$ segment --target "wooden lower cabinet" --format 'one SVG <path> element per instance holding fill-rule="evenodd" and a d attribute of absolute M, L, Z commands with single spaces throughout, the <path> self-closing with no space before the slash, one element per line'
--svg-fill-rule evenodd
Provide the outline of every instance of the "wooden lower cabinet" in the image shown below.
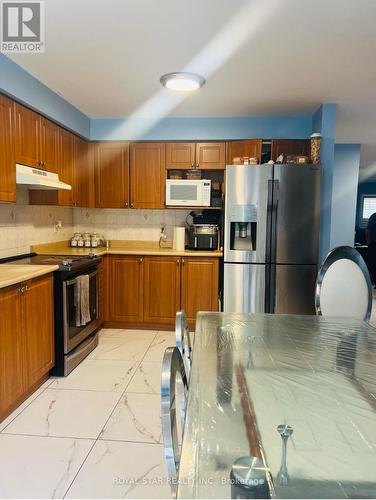
<path fill-rule="evenodd" d="M 198 311 L 218 311 L 218 272 L 219 266 L 218 259 L 208 258 L 182 258 L 182 265 L 181 294 L 181 307 L 186 313 L 187 317 L 190 322 L 194 322 Z"/>
<path fill-rule="evenodd" d="M 0 290 L 0 308 L 1 312 L 0 331 L 0 421 L 7 415 L 8 409 L 12 409 L 14 402 L 19 400 L 24 391 L 24 384 L 22 374 L 22 318 L 19 286 L 12 286 Z"/>
<path fill-rule="evenodd" d="M 180 273 L 181 259 L 178 257 L 144 257 L 144 322 L 147 323 L 167 325 L 173 325 L 175 320 L 176 311 L 180 309 Z"/>
<path fill-rule="evenodd" d="M 143 319 L 143 258 L 139 256 L 110 256 L 109 279 L 109 320 L 115 322 L 141 323 Z"/>
<path fill-rule="evenodd" d="M 5 288 L 0 290 L 0 308 L 1 312 L 0 333 L 0 422 L 39 385 L 43 382 L 49 370 L 53 367 L 54 361 L 53 297 L 53 275 L 48 275 Z"/>
<path fill-rule="evenodd" d="M 24 375 L 26 387 L 31 387 L 47 373 L 54 366 L 54 345 L 53 304 L 53 283 L 52 278 L 48 276 L 26 282 L 26 290 L 23 295 L 24 329 L 23 342 L 24 356 Z"/>
<path fill-rule="evenodd" d="M 183 308 L 186 312 L 191 326 L 194 325 L 196 314 L 199 310 L 218 311 L 218 273 L 219 265 L 218 258 L 155 256 L 123 256 L 111 255 L 106 257 L 108 269 L 107 276 L 108 303 L 107 310 L 109 315 L 102 317 L 106 326 L 115 327 L 125 326 L 137 328 L 174 328 L 176 312 Z"/>

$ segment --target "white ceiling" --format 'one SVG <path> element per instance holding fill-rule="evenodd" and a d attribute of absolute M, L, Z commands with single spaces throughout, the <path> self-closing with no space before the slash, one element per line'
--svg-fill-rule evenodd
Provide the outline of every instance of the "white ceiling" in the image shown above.
<path fill-rule="evenodd" d="M 271 115 L 281 114 L 310 113 L 322 102 L 334 102 L 338 104 L 337 142 L 359 142 L 365 145 L 362 149 L 362 165 L 376 163 L 376 0 L 72 0 L 46 0 L 46 53 L 37 55 L 15 55 L 11 58 L 90 117 L 117 117 L 131 115 L 212 116 Z M 160 87 L 159 79 L 162 74 L 183 69 L 198 72 L 207 78 L 207 84 L 198 92 L 190 95 L 183 100 Z"/>

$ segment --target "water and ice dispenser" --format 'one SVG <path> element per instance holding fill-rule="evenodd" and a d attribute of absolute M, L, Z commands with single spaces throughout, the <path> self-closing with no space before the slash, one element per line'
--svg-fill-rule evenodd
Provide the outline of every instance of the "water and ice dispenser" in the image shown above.
<path fill-rule="evenodd" d="M 230 215 L 230 250 L 256 251 L 257 235 L 257 205 L 249 204 L 238 205 L 232 205 Z"/>

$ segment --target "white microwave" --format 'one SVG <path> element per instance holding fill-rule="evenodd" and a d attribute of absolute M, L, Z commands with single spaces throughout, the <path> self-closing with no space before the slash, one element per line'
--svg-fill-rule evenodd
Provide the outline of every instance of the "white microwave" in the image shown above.
<path fill-rule="evenodd" d="M 186 206 L 190 207 L 197 206 L 210 206 L 211 196 L 211 180 L 204 179 L 196 180 L 187 180 L 189 179 L 182 180 L 166 179 L 166 206 Z"/>

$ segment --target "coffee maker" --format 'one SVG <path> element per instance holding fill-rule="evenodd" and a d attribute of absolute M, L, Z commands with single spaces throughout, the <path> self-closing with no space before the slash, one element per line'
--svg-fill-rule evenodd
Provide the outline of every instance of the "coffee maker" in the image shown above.
<path fill-rule="evenodd" d="M 188 244 L 187 246 L 189 250 L 217 250 L 219 247 L 219 230 L 221 218 L 221 214 L 220 211 L 210 210 L 204 210 L 200 211 L 191 211 L 187 218 L 188 240 Z"/>

